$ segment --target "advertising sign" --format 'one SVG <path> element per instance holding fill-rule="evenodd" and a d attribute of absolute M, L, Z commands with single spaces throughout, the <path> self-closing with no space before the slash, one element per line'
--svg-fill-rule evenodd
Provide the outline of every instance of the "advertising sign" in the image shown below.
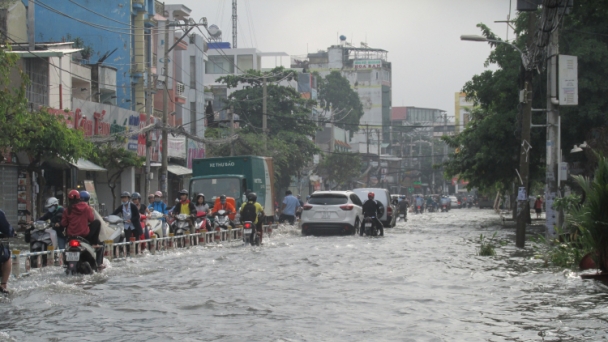
<path fill-rule="evenodd" d="M 559 106 L 565 106 L 578 105 L 578 80 L 577 71 L 578 67 L 577 60 L 577 56 L 559 55 L 558 63 L 559 67 L 558 77 L 559 91 Z"/>
<path fill-rule="evenodd" d="M 382 66 L 382 61 L 380 60 L 355 60 L 353 65 L 355 69 L 364 69 L 381 68 Z"/>

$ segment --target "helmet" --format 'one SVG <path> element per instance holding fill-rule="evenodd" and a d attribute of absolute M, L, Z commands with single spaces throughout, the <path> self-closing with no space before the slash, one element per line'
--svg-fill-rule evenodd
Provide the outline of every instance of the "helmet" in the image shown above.
<path fill-rule="evenodd" d="M 369 192 L 368 195 L 368 199 L 374 199 L 375 195 L 374 192 Z"/>
<path fill-rule="evenodd" d="M 90 193 L 87 191 L 80 191 L 80 197 L 82 201 L 87 202 L 90 200 Z"/>
<path fill-rule="evenodd" d="M 405 199 L 407 197 L 405 195 L 401 195 L 400 197 L 401 199 Z"/>
<path fill-rule="evenodd" d="M 226 201 L 226 195 L 221 195 L 220 197 L 220 201 L 221 203 L 225 203 Z"/>
<path fill-rule="evenodd" d="M 203 199 L 205 199 L 205 195 L 203 193 L 199 193 L 197 194 L 195 199 L 198 199 L 199 197 L 203 197 Z"/>
<path fill-rule="evenodd" d="M 179 204 L 180 202 L 179 198 L 176 198 L 175 200 L 175 204 Z"/>
<path fill-rule="evenodd" d="M 161 197 L 161 198 L 163 197 L 163 193 L 161 191 L 157 191 L 153 194 L 156 198 L 157 195 L 157 197 Z"/>
<path fill-rule="evenodd" d="M 121 196 L 121 198 L 126 197 L 130 198 L 131 196 L 131 194 L 127 191 L 123 191 L 121 194 L 120 198 Z"/>
<path fill-rule="evenodd" d="M 148 199 L 153 198 L 154 198 L 155 195 L 153 194 L 149 194 L 148 197 Z"/>
<path fill-rule="evenodd" d="M 254 192 L 250 192 L 247 197 L 249 201 L 253 201 L 253 202 L 257 201 L 257 194 Z"/>
<path fill-rule="evenodd" d="M 77 199 L 79 200 L 80 199 L 80 195 L 79 191 L 75 190 L 71 190 L 68 194 L 68 199 L 72 200 Z"/>
<path fill-rule="evenodd" d="M 185 189 L 183 189 L 180 191 L 179 192 L 180 197 L 182 195 L 188 195 L 188 191 Z"/>
<path fill-rule="evenodd" d="M 136 192 L 134 192 L 131 196 L 132 199 L 141 199 L 141 197 L 140 193 Z"/>
<path fill-rule="evenodd" d="M 297 196 L 298 199 L 301 199 L 301 195 L 299 193 Z"/>
<path fill-rule="evenodd" d="M 48 208 L 55 205 L 59 205 L 59 203 L 58 199 L 54 197 L 49 197 L 51 198 L 48 198 L 46 203 L 45 208 Z"/>

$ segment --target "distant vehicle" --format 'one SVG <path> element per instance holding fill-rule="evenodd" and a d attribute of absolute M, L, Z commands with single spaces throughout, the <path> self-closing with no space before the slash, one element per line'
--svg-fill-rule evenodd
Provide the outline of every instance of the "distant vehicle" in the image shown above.
<path fill-rule="evenodd" d="M 303 235 L 330 233 L 339 234 L 347 234 L 354 235 L 360 228 L 363 217 L 362 210 L 362 203 L 359 197 L 353 191 L 316 191 L 311 196 L 303 208 L 301 219 L 301 231 Z"/>
<path fill-rule="evenodd" d="M 480 209 L 487 208 L 493 208 L 494 204 L 494 198 L 490 195 L 481 195 L 481 193 L 478 197 L 478 205 Z"/>
<path fill-rule="evenodd" d="M 383 205 L 385 209 L 383 215 L 379 219 L 382 223 L 384 227 L 394 227 L 396 224 L 396 218 L 397 207 L 390 202 L 391 195 L 387 189 L 381 188 L 359 188 L 353 190 L 359 197 L 362 203 L 366 201 L 368 197 L 367 196 L 369 192 L 374 192 L 375 196 L 375 200 L 379 201 Z"/>
<path fill-rule="evenodd" d="M 461 207 L 458 201 L 457 197 L 452 195 L 453 196 L 449 196 L 450 200 L 450 209 L 458 208 L 460 209 Z"/>

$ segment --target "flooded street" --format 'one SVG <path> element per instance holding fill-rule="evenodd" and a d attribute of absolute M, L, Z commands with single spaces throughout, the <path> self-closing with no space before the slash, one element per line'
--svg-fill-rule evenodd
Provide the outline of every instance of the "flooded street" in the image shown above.
<path fill-rule="evenodd" d="M 608 311 L 604 308 L 608 297 L 605 288 L 590 281 L 582 281 L 578 274 L 565 270 L 545 268 L 541 262 L 532 259 L 533 250 L 517 251 L 513 243 L 514 229 L 501 227 L 498 216 L 490 210 L 464 209 L 441 213 L 410 214 L 409 221 L 386 230 L 384 238 L 367 238 L 356 236 L 302 237 L 297 229 L 282 227 L 260 248 L 237 246 L 196 248 L 114 262 L 100 275 L 66 278 L 58 268 L 47 269 L 9 284 L 13 292 L 9 298 L 1 299 L 0 341 L 72 340 L 77 341 L 199 341 L 382 341 L 599 341 L 608 337 Z M 505 245 L 497 249 L 497 257 L 477 257 L 479 235 L 491 236 L 494 232 Z"/>

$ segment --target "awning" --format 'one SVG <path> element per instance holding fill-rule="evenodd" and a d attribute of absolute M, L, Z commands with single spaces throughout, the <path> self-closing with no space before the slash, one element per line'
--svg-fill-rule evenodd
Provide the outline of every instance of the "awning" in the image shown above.
<path fill-rule="evenodd" d="M 29 58 L 52 57 L 61 57 L 67 54 L 72 54 L 79 51 L 84 50 L 81 48 L 77 48 L 75 49 L 59 49 L 37 50 L 33 51 L 35 52 L 25 51 L 11 51 L 8 53 L 13 53 L 18 55 L 23 58 Z"/>
<path fill-rule="evenodd" d="M 105 168 L 101 167 L 86 159 L 80 158 L 82 159 L 78 159 L 78 161 L 74 163 L 69 163 L 73 166 L 83 171 L 96 171 L 98 172 L 103 171 L 107 171 Z"/>
<path fill-rule="evenodd" d="M 190 175 L 192 174 L 192 170 L 182 166 L 181 165 L 169 164 L 167 167 L 167 171 L 175 175 L 180 176 Z"/>

